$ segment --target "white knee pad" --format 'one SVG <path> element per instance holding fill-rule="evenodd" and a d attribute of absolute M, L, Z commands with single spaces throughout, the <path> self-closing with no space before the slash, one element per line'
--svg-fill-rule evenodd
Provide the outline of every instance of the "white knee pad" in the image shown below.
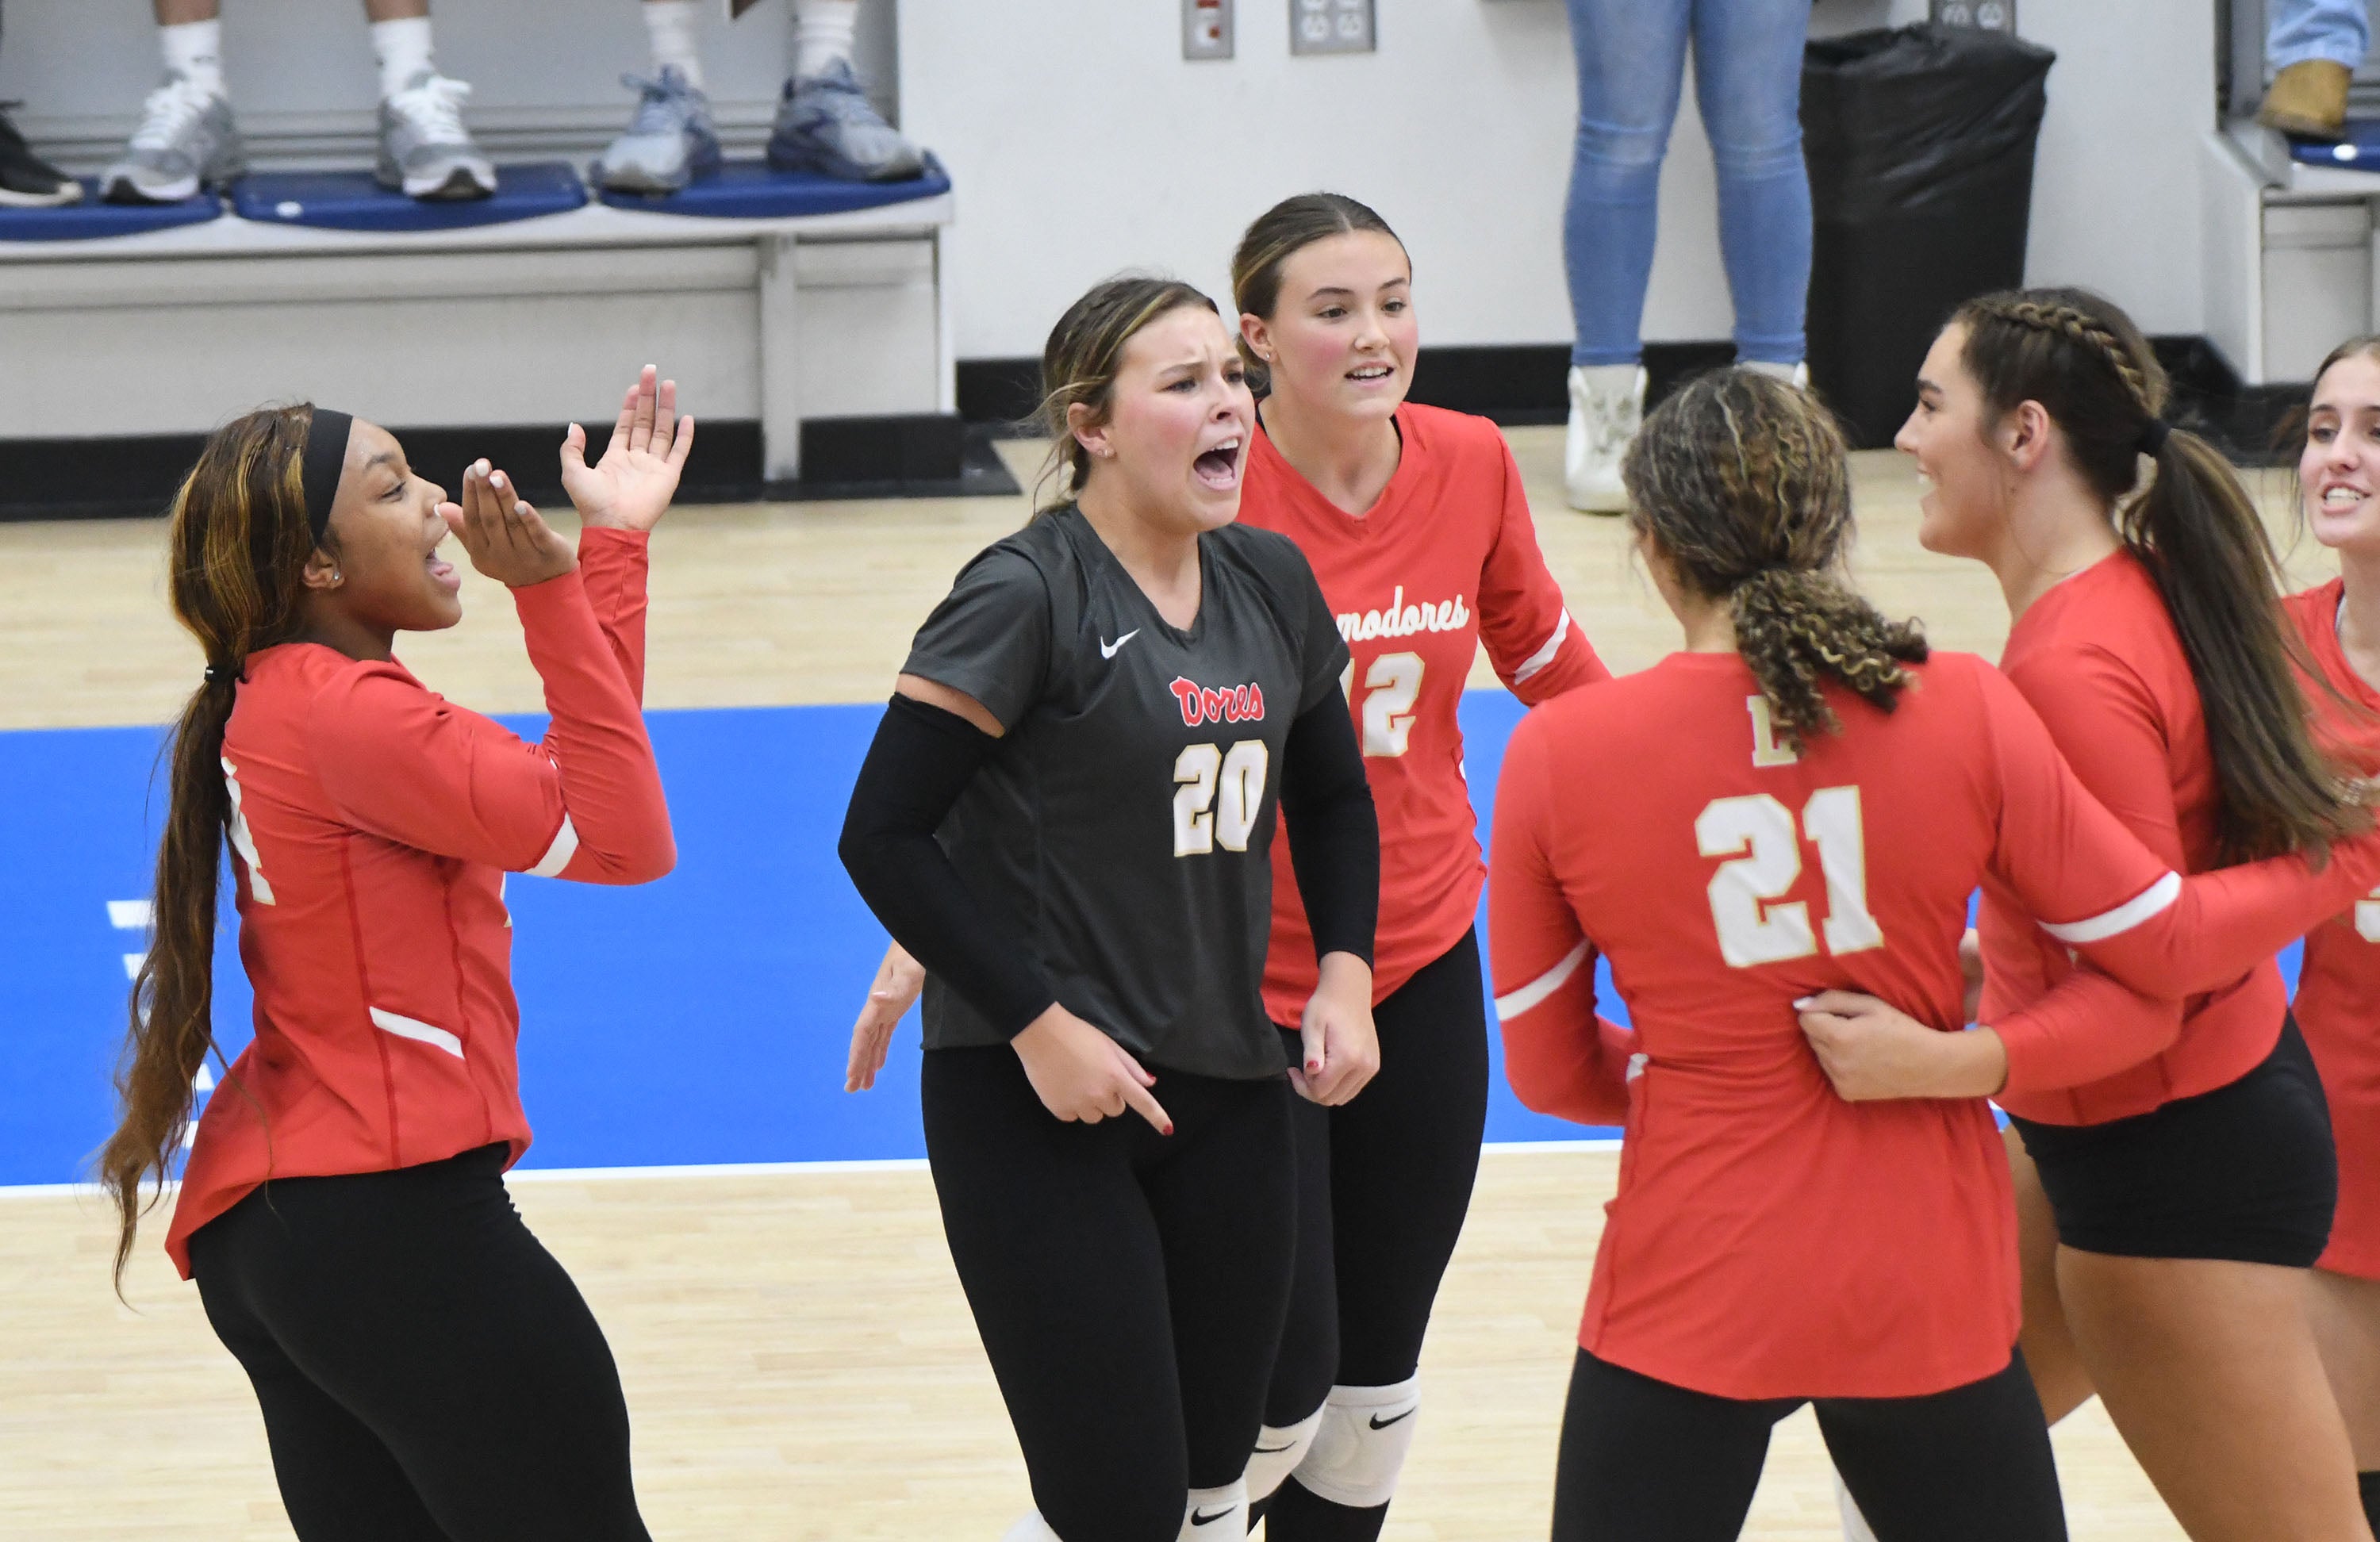
<path fill-rule="evenodd" d="M 1245 1478 L 1224 1487 L 1188 1490 L 1178 1542 L 1215 1542 L 1225 1538 L 1232 1542 L 1244 1542 L 1250 1525 L 1247 1516 L 1248 1490 Z"/>
<path fill-rule="evenodd" d="M 1244 1478 L 1250 1501 L 1259 1501 L 1270 1497 L 1289 1475 L 1297 1468 L 1312 1446 L 1326 1409 L 1318 1407 L 1311 1415 L 1289 1427 L 1261 1426 Z"/>
<path fill-rule="evenodd" d="M 1866 1522 L 1858 1505 L 1838 1474 L 1834 1480 L 1845 1542 L 1877 1542 L 1876 1536 Z"/>
<path fill-rule="evenodd" d="M 1298 1483 L 1320 1499 L 1349 1508 L 1368 1509 L 1389 1503 L 1413 1440 L 1418 1410 L 1418 1377 L 1390 1386 L 1365 1387 L 1334 1386 L 1329 1394 L 1311 1449 L 1293 1472 Z"/>
<path fill-rule="evenodd" d="M 1003 1534 L 1002 1542 L 1063 1542 L 1036 1509 L 1020 1518 Z"/>

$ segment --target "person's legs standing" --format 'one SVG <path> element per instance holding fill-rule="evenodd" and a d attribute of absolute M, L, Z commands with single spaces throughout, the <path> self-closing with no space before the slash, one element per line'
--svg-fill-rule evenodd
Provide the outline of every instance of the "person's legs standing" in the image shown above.
<path fill-rule="evenodd" d="M 1733 303 L 1738 362 L 1790 366 L 1802 363 L 1812 252 L 1812 206 L 1799 118 L 1799 89 L 1810 9 L 1806 0 L 1694 0 L 1693 45 L 1699 111 L 1712 146 L 1717 174 L 1722 253 Z"/>
<path fill-rule="evenodd" d="M 200 1232 L 192 1249 L 212 1315 L 234 1300 L 298 1375 L 377 1439 L 451 1542 L 650 1542 L 635 1501 L 629 1458 L 629 1424 L 616 1368 L 601 1332 L 570 1279 L 523 1224 L 502 1184 L 502 1147 L 396 1172 L 277 1181 Z M 280 1375 L 247 1332 L 235 1330 L 245 1363 Z M 352 1536 L 344 1520 L 324 1536 Z M 322 1432 L 311 1440 L 345 1444 Z"/>
<path fill-rule="evenodd" d="M 1266 1398 L 1265 1414 L 1246 1469 L 1252 1518 L 1266 1515 L 1269 1502 L 1307 1452 L 1322 1419 L 1326 1399 L 1336 1378 L 1340 1354 L 1338 1291 L 1330 1201 L 1331 1109 L 1293 1096 L 1290 1111 L 1296 1177 L 1294 1265 L 1289 1306 Z M 1302 1042 L 1294 1030 L 1281 1030 L 1286 1054 L 1302 1055 Z"/>
<path fill-rule="evenodd" d="M 1289 1125 L 1293 1094 L 1285 1079 L 1238 1083 L 1159 1073 L 1177 1134 L 1161 1137 L 1127 1114 L 1141 1179 L 1162 1251 L 1178 1381 L 1189 1501 L 1187 1520 L 1199 1536 L 1246 1529 L 1243 1479 L 1260 1425 L 1291 1294 L 1295 1220 L 1295 1174 Z M 1230 1524 L 1221 1516 L 1234 1508 L 1244 1512 Z"/>
<path fill-rule="evenodd" d="M 217 0 L 153 0 L 165 73 L 164 82 L 144 99 L 142 117 L 122 155 L 102 174 L 101 197 L 117 202 L 167 202 L 192 198 L 203 188 L 221 188 L 245 170 L 244 153 L 225 93 L 220 54 L 220 27 Z"/>
<path fill-rule="evenodd" d="M 1925 1397 L 1817 1400 L 1815 1414 L 1830 1453 L 1880 1542 L 2065 1542 L 2064 1512 L 2046 1425 L 2020 1354 L 1992 1377 Z"/>
<path fill-rule="evenodd" d="M 1417 1365 L 1436 1293 L 1463 1228 L 1476 1172 L 1487 1104 L 1488 1074 L 1484 987 L 1475 935 L 1468 933 L 1380 1004 L 1375 1014 L 1382 1049 L 1382 1069 L 1356 1099 L 1330 1112 L 1331 1208 L 1340 1342 L 1336 1378 L 1317 1440 L 1268 1514 L 1269 1536 L 1276 1542 L 1369 1542 L 1378 1535 L 1418 1419 Z"/>
<path fill-rule="evenodd" d="M 947 1242 L 1024 1455 L 1037 1508 L 1048 1527 L 1066 1542 L 1173 1542 L 1182 1525 L 1189 1477 L 1163 1247 L 1148 1201 L 1133 1169 L 1133 1130 L 1137 1115 L 1090 1124 L 1060 1122 L 1042 1106 L 1014 1051 L 1004 1047 L 929 1050 L 920 1075 L 925 1134 Z M 1180 1135 L 1191 1135 L 1187 1106 L 1168 1102 Z"/>
<path fill-rule="evenodd" d="M 1639 331 L 1656 241 L 1660 170 L 1682 91 L 1692 0 L 1567 0 L 1578 85 L 1578 111 L 1564 226 L 1564 258 L 1574 323 L 1565 454 L 1566 494 L 1572 508 L 1613 514 L 1626 505 L 1617 467 L 1641 416 L 1644 389 Z"/>
<path fill-rule="evenodd" d="M 1774 1425 L 1799 1406 L 1798 1400 L 1735 1401 L 1690 1390 L 1609 1364 L 1581 1349 L 1575 1361 L 1560 1429 L 1551 1542 L 1612 1542 L 1621 1538 L 1682 1542 L 1733 1542 L 1740 1535 L 1758 1485 Z"/>

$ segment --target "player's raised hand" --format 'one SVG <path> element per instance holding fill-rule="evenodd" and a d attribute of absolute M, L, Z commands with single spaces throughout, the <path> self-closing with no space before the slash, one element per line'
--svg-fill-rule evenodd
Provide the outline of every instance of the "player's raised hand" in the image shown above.
<path fill-rule="evenodd" d="M 441 504 L 438 511 L 459 540 L 478 572 L 515 589 L 526 587 L 567 574 L 577 566 L 574 546 L 548 527 L 533 507 L 520 498 L 511 480 L 482 458 L 464 470 L 460 502 Z"/>
<path fill-rule="evenodd" d="M 925 969 L 895 941 L 888 949 L 855 1024 L 846 1074 L 845 1091 L 869 1090 L 885 1063 L 894 1030 L 922 990 Z"/>
<path fill-rule="evenodd" d="M 1920 1022 L 1880 1000 L 1856 992 L 1830 990 L 1794 1002 L 1803 1033 L 1838 1094 L 1849 1101 L 1922 1098 L 1968 1098 L 1991 1096 L 2005 1084 L 2008 1072 L 2007 1053 L 1998 1033 L 1987 1027 L 1945 1033 Z"/>
<path fill-rule="evenodd" d="M 1353 953 L 1333 953 L 1322 959 L 1320 977 L 1301 1018 L 1302 1063 L 1290 1069 L 1291 1083 L 1299 1095 L 1327 1107 L 1345 1103 L 1358 1094 L 1378 1070 L 1380 1056 L 1372 1010 L 1372 976 L 1369 966 Z"/>
<path fill-rule="evenodd" d="M 581 424 L 570 424 L 560 451 L 562 483 L 587 527 L 650 530 L 670 505 L 693 440 L 694 419 L 676 414 L 675 382 L 657 379 L 657 370 L 649 364 L 626 393 L 604 454 L 591 467 L 585 461 L 586 435 Z"/>
<path fill-rule="evenodd" d="M 1060 1120 L 1093 1123 L 1132 1110 L 1164 1135 L 1173 1134 L 1172 1121 L 1148 1090 L 1157 1081 L 1114 1038 L 1054 1002 L 1012 1041 L 1033 1087 L 1049 1111 Z"/>

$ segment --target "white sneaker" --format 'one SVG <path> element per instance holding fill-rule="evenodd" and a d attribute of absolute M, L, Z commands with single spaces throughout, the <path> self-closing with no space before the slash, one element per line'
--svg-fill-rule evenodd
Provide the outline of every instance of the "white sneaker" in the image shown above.
<path fill-rule="evenodd" d="M 1809 382 L 1809 374 L 1806 361 L 1800 361 L 1791 365 L 1768 361 L 1743 361 L 1742 368 L 1768 375 L 1801 390 L 1807 390 Z"/>
<path fill-rule="evenodd" d="M 1640 364 L 1572 367 L 1568 378 L 1570 407 L 1565 445 L 1565 480 L 1568 505 L 1584 513 L 1616 514 L 1625 510 L 1627 501 L 1621 476 L 1621 462 L 1640 424 L 1648 377 Z"/>
<path fill-rule="evenodd" d="M 460 119 L 460 105 L 471 91 L 468 84 L 425 70 L 416 74 L 404 89 L 381 102 L 379 118 L 379 143 L 374 174 L 380 184 L 420 200 L 486 198 L 496 191 L 496 175 L 492 164 L 471 139 Z"/>

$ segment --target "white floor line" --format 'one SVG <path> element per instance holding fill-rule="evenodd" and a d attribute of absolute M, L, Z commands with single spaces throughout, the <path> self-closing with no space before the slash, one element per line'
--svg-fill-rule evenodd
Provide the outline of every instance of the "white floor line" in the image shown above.
<path fill-rule="evenodd" d="M 924 1159 L 868 1160 L 575 1168 L 516 1168 L 505 1175 L 507 1183 L 592 1183 L 648 1179 L 718 1178 L 919 1171 L 929 1166 Z M 1611 1151 L 1621 1145 L 1617 1137 L 1567 1141 L 1490 1142 L 1483 1145 L 1483 1157 L 1508 1154 Z M 55 1184 L 0 1185 L 0 1199 L 75 1196 L 103 1198 L 102 1190 L 93 1184 Z M 179 1185 L 168 1184 L 169 1193 Z"/>

